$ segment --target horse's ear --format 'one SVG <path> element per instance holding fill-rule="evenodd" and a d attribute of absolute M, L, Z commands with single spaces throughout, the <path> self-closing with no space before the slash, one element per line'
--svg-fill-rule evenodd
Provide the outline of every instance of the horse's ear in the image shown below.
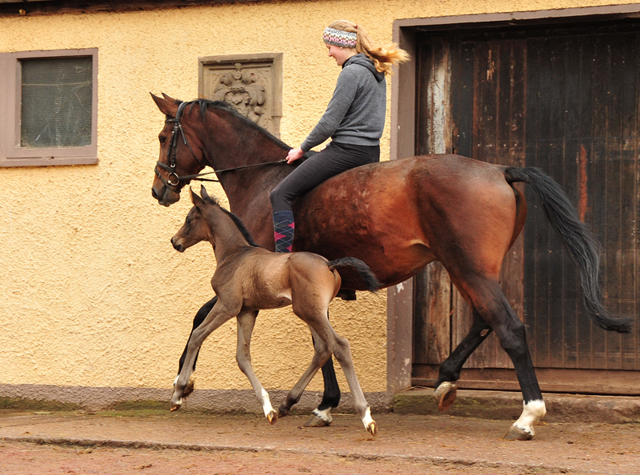
<path fill-rule="evenodd" d="M 204 202 L 202 198 L 195 193 L 191 187 L 190 188 L 190 192 L 192 203 L 197 207 L 198 207 L 205 203 Z"/>
<path fill-rule="evenodd" d="M 210 196 L 209 196 L 207 191 L 203 184 L 202 186 L 201 184 L 201 190 L 200 190 L 202 198 L 206 200 L 211 200 Z"/>
<path fill-rule="evenodd" d="M 150 93 L 154 101 L 158 107 L 160 111 L 166 115 L 171 117 L 175 117 L 177 113 L 178 105 L 175 100 L 163 94 L 164 99 L 157 96 L 152 93 Z"/>

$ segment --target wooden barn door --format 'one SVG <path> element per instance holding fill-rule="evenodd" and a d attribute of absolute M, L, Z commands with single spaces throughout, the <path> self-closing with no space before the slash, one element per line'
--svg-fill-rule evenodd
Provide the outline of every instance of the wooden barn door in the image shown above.
<path fill-rule="evenodd" d="M 420 41 L 417 140 L 418 153 L 452 152 L 497 164 L 540 167 L 561 185 L 602 244 L 601 280 L 606 307 L 614 313 L 637 315 L 640 285 L 637 225 L 640 194 L 639 140 L 640 124 L 640 25 L 610 23 L 582 28 L 531 28 L 527 30 L 462 31 L 452 34 L 428 34 Z M 526 227 L 507 257 L 501 275 L 502 288 L 517 314 L 525 321 L 532 355 L 543 390 L 630 394 L 640 394 L 640 336 L 637 322 L 631 335 L 610 334 L 594 326 L 584 310 L 577 269 L 552 230 L 533 191 L 523 186 L 530 207 Z M 464 337 L 470 326 L 471 314 L 439 264 L 432 264 L 416 280 L 413 379 L 415 385 L 433 385 L 438 366 Z M 492 334 L 466 363 L 461 382 L 461 387 L 514 389 L 518 387 L 510 362 Z"/>

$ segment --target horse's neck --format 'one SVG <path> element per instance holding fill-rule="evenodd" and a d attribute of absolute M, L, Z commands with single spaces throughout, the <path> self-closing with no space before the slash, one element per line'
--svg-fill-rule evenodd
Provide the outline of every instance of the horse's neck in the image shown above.
<path fill-rule="evenodd" d="M 219 215 L 208 223 L 211 235 L 212 235 L 211 244 L 212 244 L 216 261 L 219 264 L 231 255 L 235 254 L 242 249 L 250 246 L 240 230 L 229 216 L 221 210 L 218 210 Z"/>
<path fill-rule="evenodd" d="M 207 122 L 212 124 L 209 132 L 208 147 L 211 168 L 219 170 L 254 164 L 279 161 L 285 158 L 288 150 L 285 145 L 251 129 L 249 125 L 238 122 L 237 118 L 226 118 L 220 113 Z M 269 200 L 269 192 L 293 169 L 283 165 L 267 165 L 263 167 L 255 167 L 231 172 L 219 173 L 219 180 L 229 200 L 231 211 L 243 219 L 253 236 L 262 245 L 261 230 L 253 225 L 263 222 L 265 214 L 271 215 L 271 206 Z"/>

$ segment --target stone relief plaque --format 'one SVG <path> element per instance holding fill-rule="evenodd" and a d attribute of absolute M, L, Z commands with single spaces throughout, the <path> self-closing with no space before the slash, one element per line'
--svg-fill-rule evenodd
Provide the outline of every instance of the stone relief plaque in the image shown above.
<path fill-rule="evenodd" d="M 280 121 L 282 114 L 282 53 L 267 54 L 220 56 L 215 56 L 199 58 L 199 97 L 214 100 L 225 101 L 241 114 L 259 125 L 278 137 L 280 133 Z"/>

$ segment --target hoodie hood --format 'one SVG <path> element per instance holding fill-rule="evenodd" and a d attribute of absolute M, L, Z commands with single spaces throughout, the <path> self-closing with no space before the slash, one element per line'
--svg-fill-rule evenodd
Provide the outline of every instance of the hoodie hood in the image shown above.
<path fill-rule="evenodd" d="M 343 63 L 342 67 L 343 69 L 347 66 L 354 64 L 362 66 L 368 69 L 374 76 L 379 83 L 385 78 L 385 74 L 377 70 L 372 60 L 362 53 L 358 53 L 347 60 Z"/>

